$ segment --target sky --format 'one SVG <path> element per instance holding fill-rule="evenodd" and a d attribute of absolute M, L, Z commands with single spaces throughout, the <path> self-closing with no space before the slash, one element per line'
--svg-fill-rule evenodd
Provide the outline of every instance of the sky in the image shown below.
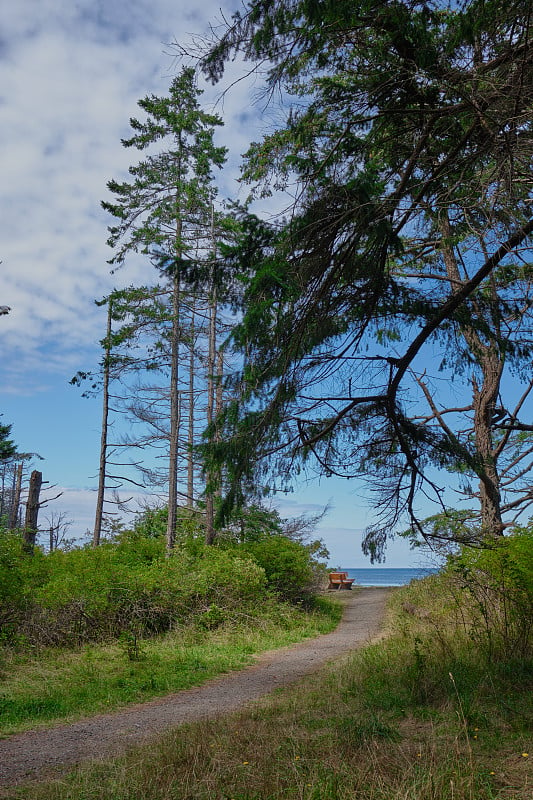
<path fill-rule="evenodd" d="M 139 259 L 112 276 L 107 262 L 112 253 L 106 244 L 109 216 L 99 207 L 102 199 L 111 199 L 106 188 L 107 180 L 125 178 L 134 154 L 122 147 L 120 139 L 130 134 L 129 119 L 140 114 L 136 101 L 149 94 L 164 95 L 179 68 L 172 42 L 184 43 L 215 26 L 236 7 L 237 0 L 202 0 L 201 5 L 177 0 L 21 0 L 4 6 L 0 42 L 0 157 L 2 177 L 0 195 L 0 303 L 11 307 L 10 315 L 0 317 L 0 422 L 12 425 L 12 436 L 20 451 L 39 454 L 34 466 L 42 470 L 50 497 L 63 494 L 41 511 L 40 524 L 45 526 L 50 514 L 63 512 L 73 522 L 70 535 L 77 536 L 93 526 L 99 448 L 101 408 L 99 399 L 86 399 L 68 382 L 78 370 L 94 369 L 100 356 L 97 344 L 105 332 L 105 312 L 93 303 L 114 288 L 147 281 Z M 319 533 L 330 551 L 331 566 L 370 567 L 360 548 L 362 530 L 373 521 L 372 509 L 349 481 L 324 480 L 320 483 L 300 484 L 293 494 L 275 500 L 283 517 L 315 512 L 329 503 L 331 510 L 320 524 Z M 225 126 L 217 132 L 217 143 L 229 148 L 228 166 L 220 180 L 220 194 L 239 198 L 237 179 L 240 156 L 270 121 L 263 106 L 255 101 L 258 87 L 251 81 L 236 81 L 240 65 L 233 64 L 227 76 L 228 92 L 205 84 L 202 106 L 223 116 Z M 385 567 L 419 567 L 422 558 L 397 539 L 388 547 Z"/>

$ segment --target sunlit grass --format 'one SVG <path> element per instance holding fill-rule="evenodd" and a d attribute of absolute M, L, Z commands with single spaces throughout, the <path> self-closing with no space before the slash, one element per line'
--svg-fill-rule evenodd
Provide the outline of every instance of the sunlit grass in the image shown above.
<path fill-rule="evenodd" d="M 364 686 L 368 673 L 363 657 L 354 657 L 284 691 L 249 711 L 211 722 L 202 722 L 181 727 L 157 740 L 152 746 L 132 750 L 128 756 L 108 763 L 83 767 L 55 783 L 27 788 L 11 795 L 37 800 L 139 800 L 273 800 L 295 798 L 303 800 L 477 800 L 512 797 L 516 800 L 529 800 L 531 787 L 525 731 L 499 731 L 500 740 L 497 746 L 480 732 L 475 741 L 454 708 L 439 707 L 428 720 L 414 709 L 370 709 Z M 351 691 L 340 697 L 338 689 L 353 681 L 355 671 L 360 675 L 359 696 Z"/>
<path fill-rule="evenodd" d="M 84 766 L 55 782 L 13 790 L 10 796 L 36 800 L 233 800 L 486 800 L 529 800 L 532 794 L 531 747 L 531 664 L 522 663 L 519 669 L 483 664 L 467 641 L 450 635 L 448 653 L 445 636 L 432 655 L 429 644 L 435 637 L 435 622 L 426 613 L 413 618 L 412 611 L 401 613 L 402 602 L 414 600 L 429 614 L 443 606 L 435 584 L 425 594 L 421 587 L 396 593 L 389 628 L 395 632 L 388 639 L 338 660 L 321 671 L 235 715 L 183 726 L 112 762 Z M 416 635 L 410 631 L 411 618 L 416 619 Z"/>
<path fill-rule="evenodd" d="M 128 641 L 102 646 L 89 646 L 75 652 L 47 650 L 34 657 L 14 656 L 3 665 L 3 677 L 0 683 L 0 736 L 62 719 L 70 719 L 104 711 L 198 685 L 219 674 L 241 668 L 252 662 L 254 653 L 278 647 L 329 631 L 338 623 L 341 608 L 332 603 L 325 602 L 312 613 L 276 604 L 265 608 L 263 616 L 242 620 L 212 631 L 191 627 L 175 631 L 163 637 L 138 642 L 133 652 Z"/>

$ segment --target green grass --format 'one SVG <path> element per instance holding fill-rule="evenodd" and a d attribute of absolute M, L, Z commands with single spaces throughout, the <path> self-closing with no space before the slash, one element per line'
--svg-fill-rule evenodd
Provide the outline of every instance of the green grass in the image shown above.
<path fill-rule="evenodd" d="M 105 763 L 85 765 L 56 781 L 13 789 L 9 797 L 34 800 L 240 800 L 530 800 L 533 781 L 531 766 L 532 664 L 525 660 L 494 664 L 484 662 L 470 639 L 450 624 L 443 611 L 443 588 L 432 582 L 425 591 L 420 587 L 393 593 L 389 638 L 351 655 L 238 714 L 181 727 L 165 735 L 150 746 L 134 749 L 128 755 Z M 403 602 L 414 598 L 422 614 L 401 611 Z"/>
<path fill-rule="evenodd" d="M 0 686 L 0 735 L 6 735 L 59 720 L 71 719 L 104 711 L 198 685 L 219 674 L 241 668 L 252 662 L 254 653 L 278 647 L 332 630 L 340 619 L 341 607 L 331 601 L 320 601 L 314 612 L 310 613 L 277 604 L 265 607 L 262 617 L 249 619 L 211 631 L 190 627 L 159 638 L 137 642 L 127 638 L 114 645 L 86 647 L 78 651 L 47 650 L 36 657 L 14 656 L 4 661 Z"/>

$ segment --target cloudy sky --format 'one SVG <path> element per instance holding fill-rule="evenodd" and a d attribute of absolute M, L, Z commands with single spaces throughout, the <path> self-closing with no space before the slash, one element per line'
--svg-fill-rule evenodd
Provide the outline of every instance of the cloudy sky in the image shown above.
<path fill-rule="evenodd" d="M 13 423 L 12 434 L 20 450 L 40 453 L 43 477 L 65 493 L 50 509 L 63 510 L 75 521 L 75 534 L 93 525 L 95 478 L 98 460 L 100 408 L 98 400 L 84 400 L 68 382 L 77 370 L 94 368 L 99 356 L 96 343 L 104 334 L 104 312 L 93 304 L 115 286 L 142 280 L 142 265 L 135 262 L 111 277 L 107 263 L 111 253 L 106 245 L 108 219 L 99 202 L 107 197 L 106 181 L 124 176 L 134 154 L 121 147 L 120 139 L 129 134 L 129 118 L 137 114 L 137 100 L 150 93 L 164 95 L 178 67 L 171 44 L 203 33 L 234 8 L 233 0 L 204 0 L 196 4 L 178 0 L 18 0 L 4 6 L 0 36 L 0 137 L 1 181 L 0 204 L 0 305 L 11 306 L 11 314 L 0 317 L 0 411 L 3 423 Z M 332 553 L 332 565 L 369 566 L 360 551 L 360 531 L 371 519 L 371 513 L 346 485 L 327 482 L 303 488 L 282 503 L 282 514 L 296 514 L 332 502 L 332 510 L 322 525 L 322 534 Z M 261 108 L 250 101 L 258 88 L 240 81 L 220 101 L 220 88 L 205 87 L 204 108 L 216 107 L 226 123 L 217 140 L 229 148 L 229 166 L 220 182 L 223 196 L 237 196 L 236 171 L 240 155 L 266 122 Z M 390 547 L 387 566 L 418 565 L 418 558 L 397 542 Z M 239 73 L 235 64 L 230 81 Z"/>

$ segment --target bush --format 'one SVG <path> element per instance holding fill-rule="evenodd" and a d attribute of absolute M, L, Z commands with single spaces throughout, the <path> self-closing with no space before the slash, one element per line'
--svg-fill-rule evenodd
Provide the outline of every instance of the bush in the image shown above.
<path fill-rule="evenodd" d="M 282 535 L 269 535 L 260 540 L 249 542 L 242 546 L 243 550 L 251 554 L 257 564 L 263 568 L 269 588 L 278 594 L 281 599 L 293 602 L 299 602 L 307 599 L 316 592 L 322 577 L 320 564 L 314 560 L 310 548 L 299 542 L 290 539 Z"/>
<path fill-rule="evenodd" d="M 0 529 L 0 643 L 9 644 L 18 642 L 21 637 L 20 626 L 32 605 L 32 593 L 34 588 L 39 586 L 47 580 L 48 568 L 45 557 L 38 549 L 32 558 L 23 552 L 20 533 L 15 531 Z"/>
<path fill-rule="evenodd" d="M 265 572 L 249 555 L 224 551 L 196 543 L 193 556 L 184 546 L 169 559 L 164 556 L 164 539 L 144 536 L 136 531 L 122 534 L 118 542 L 64 552 L 58 551 L 45 555 L 37 550 L 32 558 L 22 553 L 20 537 L 3 537 L 0 542 L 0 610 L 1 636 L 4 643 L 16 644 L 23 641 L 32 646 L 77 646 L 87 642 L 115 638 L 124 633 L 141 636 L 160 633 L 190 621 L 194 615 L 205 615 L 210 627 L 223 623 L 238 614 L 251 612 L 259 606 L 266 587 Z"/>
<path fill-rule="evenodd" d="M 458 556 L 450 557 L 447 570 L 452 581 L 462 594 L 468 610 L 468 616 L 464 619 L 470 635 L 489 659 L 506 659 L 511 652 L 520 659 L 532 654 L 533 606 L 533 531 L 529 528 L 517 528 L 512 535 L 495 540 L 483 549 L 464 547 Z"/>
<path fill-rule="evenodd" d="M 315 555 L 315 545 L 305 545 L 280 533 L 280 519 L 274 512 L 254 508 L 239 529 L 240 535 L 244 529 L 247 535 L 239 542 L 233 534 L 221 537 L 217 546 L 206 546 L 203 541 L 201 518 L 183 509 L 174 554 L 168 559 L 165 554 L 166 509 L 149 509 L 140 515 L 132 531 L 120 531 L 113 541 L 104 542 L 97 548 L 87 546 L 66 552 L 58 550 L 46 555 L 37 548 L 33 557 L 23 553 L 19 536 L 0 536 L 0 620 L 2 641 L 13 644 L 24 642 L 31 646 L 78 646 L 90 642 L 131 636 L 135 642 L 139 637 L 162 633 L 177 626 L 189 624 L 194 617 L 201 628 L 214 628 L 243 614 L 253 616 L 268 596 L 298 603 L 309 599 L 320 582 L 320 567 Z"/>

